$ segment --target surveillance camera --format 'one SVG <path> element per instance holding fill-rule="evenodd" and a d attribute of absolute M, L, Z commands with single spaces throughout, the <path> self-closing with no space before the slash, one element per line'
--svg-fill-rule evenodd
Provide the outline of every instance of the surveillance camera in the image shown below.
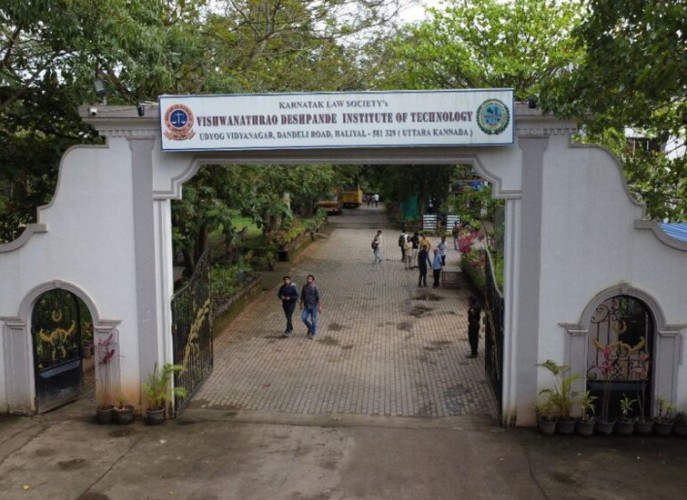
<path fill-rule="evenodd" d="M 89 115 L 92 116 L 97 116 L 98 112 L 98 109 L 95 107 L 90 107 L 89 110 Z"/>

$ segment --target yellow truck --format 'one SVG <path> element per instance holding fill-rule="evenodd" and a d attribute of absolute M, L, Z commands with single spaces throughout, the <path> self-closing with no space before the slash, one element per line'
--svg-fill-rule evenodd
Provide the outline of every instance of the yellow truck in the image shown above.
<path fill-rule="evenodd" d="M 315 210 L 319 209 L 324 210 L 327 214 L 334 215 L 340 215 L 342 211 L 342 202 L 338 194 L 333 192 L 328 194 L 322 198 L 315 204 Z"/>
<path fill-rule="evenodd" d="M 363 193 L 361 189 L 357 188 L 344 188 L 341 193 L 341 200 L 343 207 L 348 208 L 356 208 L 362 205 L 363 199 Z"/>

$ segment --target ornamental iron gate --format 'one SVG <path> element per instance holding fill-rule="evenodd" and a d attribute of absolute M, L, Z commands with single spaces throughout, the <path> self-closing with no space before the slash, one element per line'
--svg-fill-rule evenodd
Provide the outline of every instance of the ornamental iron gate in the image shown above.
<path fill-rule="evenodd" d="M 92 343 L 92 322 L 90 313 L 84 303 L 74 293 L 60 289 L 55 289 L 42 294 L 37 300 L 33 308 L 31 322 L 34 358 L 37 412 L 42 413 L 79 399 L 82 383 L 82 343 Z"/>
<path fill-rule="evenodd" d="M 187 393 L 184 397 L 175 397 L 174 415 L 178 415 L 188 403 L 205 378 L 213 371 L 213 356 L 209 251 L 207 250 L 200 259 L 188 284 L 173 296 L 171 305 L 172 314 L 173 360 L 176 364 L 182 365 L 184 369 L 176 373 L 174 381 L 176 387 L 184 387 Z"/>
<path fill-rule="evenodd" d="M 589 344 L 587 364 L 587 388 L 596 398 L 596 416 L 612 420 L 620 416 L 621 409 L 620 401 L 626 397 L 634 401 L 629 417 L 649 417 L 651 412 L 652 390 L 650 362 L 655 329 L 655 322 L 649 310 L 645 304 L 633 297 L 620 295 L 609 299 L 599 305 L 590 321 L 589 330 Z"/>
<path fill-rule="evenodd" d="M 486 283 L 485 306 L 485 370 L 497 400 L 499 416 L 502 412 L 503 357 L 504 327 L 504 298 L 497 285 L 490 253 L 486 250 L 484 254 L 485 262 Z"/>

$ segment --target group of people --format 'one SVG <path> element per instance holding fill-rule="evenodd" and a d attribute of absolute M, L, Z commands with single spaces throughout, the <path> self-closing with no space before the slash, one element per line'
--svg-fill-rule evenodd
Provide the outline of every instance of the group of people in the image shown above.
<path fill-rule="evenodd" d="M 306 279 L 306 283 L 302 288 L 300 292 L 300 305 L 302 312 L 301 318 L 307 329 L 307 334 L 308 338 L 312 339 L 316 336 L 317 330 L 317 319 L 318 315 L 321 311 L 321 297 L 319 288 L 315 284 L 315 275 L 309 274 Z M 292 317 L 297 303 L 299 299 L 299 292 L 297 287 L 292 281 L 289 275 L 283 276 L 283 284 L 279 289 L 277 295 L 281 301 L 287 323 L 283 336 L 289 337 L 293 334 L 293 329 Z"/>
<path fill-rule="evenodd" d="M 299 301 L 302 312 L 301 319 L 307 329 L 307 338 L 314 339 L 317 333 L 317 325 L 318 313 L 322 311 L 320 290 L 315 283 L 315 275 L 309 274 L 306 279 L 306 283 L 299 292 L 298 288 L 292 281 L 289 275 L 283 276 L 283 283 L 278 290 L 277 295 L 281 302 L 286 319 L 286 328 L 282 336 L 290 337 L 294 330 L 292 319 L 296 306 Z M 433 258 L 430 258 L 431 243 L 425 233 L 420 234 L 416 231 L 411 237 L 403 231 L 399 239 L 399 245 L 401 249 L 405 269 L 411 269 L 416 266 L 419 271 L 418 287 L 427 287 L 427 277 L 428 269 L 432 267 L 435 288 L 439 287 L 440 275 L 442 268 L 445 264 L 447 244 L 446 237 L 442 236 L 441 241 L 433 251 Z M 469 300 L 468 317 L 468 338 L 471 350 L 467 358 L 476 358 L 478 354 L 478 345 L 481 310 L 475 297 L 471 296 Z M 381 248 L 382 244 L 382 231 L 378 230 L 372 241 L 372 246 L 375 264 L 382 262 Z"/>
<path fill-rule="evenodd" d="M 431 268 L 433 272 L 433 288 L 439 287 L 441 271 L 446 264 L 446 254 L 447 248 L 446 237 L 442 236 L 440 242 L 434 250 L 430 258 L 431 243 L 426 234 L 415 231 L 412 236 L 403 231 L 399 237 L 398 244 L 401 250 L 401 259 L 404 264 L 404 268 L 408 270 L 415 268 L 419 269 L 419 276 L 418 287 L 427 287 L 427 279 L 428 269 Z"/>

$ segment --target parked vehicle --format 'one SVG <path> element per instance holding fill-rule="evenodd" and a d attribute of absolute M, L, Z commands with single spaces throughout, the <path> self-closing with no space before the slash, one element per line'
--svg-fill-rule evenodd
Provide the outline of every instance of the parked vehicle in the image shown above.
<path fill-rule="evenodd" d="M 332 215 L 340 215 L 342 212 L 342 202 L 337 193 L 329 193 L 328 195 L 320 199 L 315 205 L 315 210 L 319 209 L 324 210 L 327 214 Z"/>
<path fill-rule="evenodd" d="M 361 206 L 363 202 L 363 193 L 361 189 L 357 188 L 345 188 L 341 194 L 341 200 L 344 208 L 357 208 Z"/>

